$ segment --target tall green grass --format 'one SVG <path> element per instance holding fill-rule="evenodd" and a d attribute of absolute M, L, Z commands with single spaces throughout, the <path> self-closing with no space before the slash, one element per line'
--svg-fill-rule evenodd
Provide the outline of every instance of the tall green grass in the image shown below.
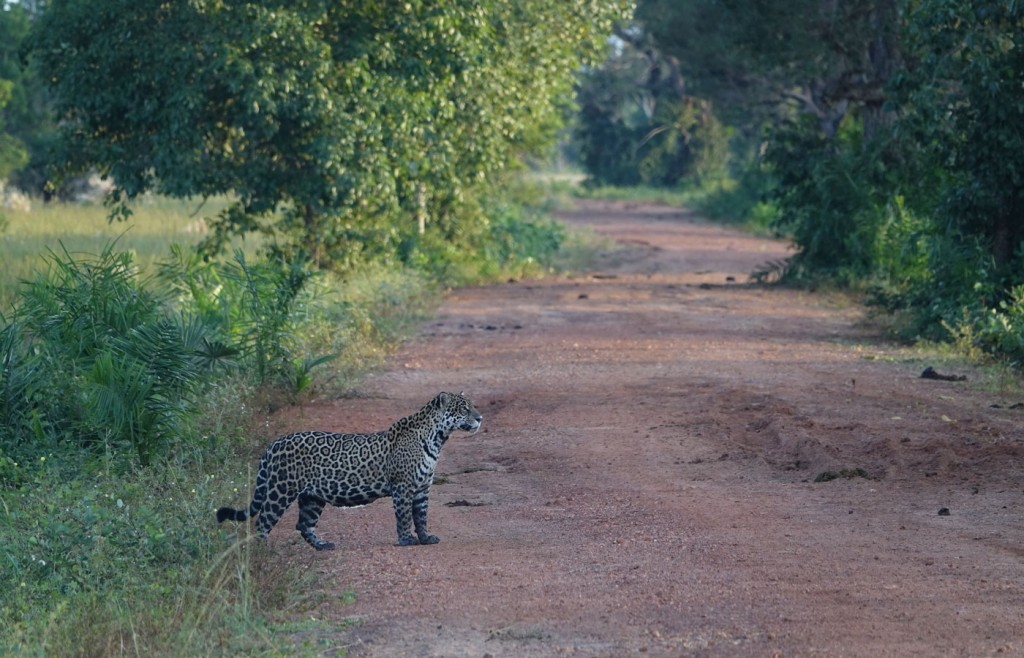
<path fill-rule="evenodd" d="M 289 637 L 276 629 L 301 602 L 302 574 L 283 572 L 262 544 L 238 543 L 234 534 L 214 526 L 213 511 L 218 504 L 247 495 L 251 479 L 250 440 L 267 441 L 257 429 L 263 412 L 252 407 L 253 387 L 263 382 L 247 376 L 248 368 L 229 369 L 208 358 L 223 328 L 171 300 L 136 269 L 132 256 L 109 241 L 98 255 L 72 255 L 68 249 L 46 256 L 44 271 L 20 287 L 11 322 L 0 323 L 0 580 L 0 655 L 78 656 L 135 655 L 276 655 L 291 653 Z M 297 322 L 280 323 L 264 334 L 268 341 L 282 338 Z M 292 295 L 280 304 L 289 314 L 303 307 Z M 251 318 L 245 312 L 228 313 L 237 324 Z M 244 346 L 230 356 L 252 360 Z M 259 576 L 277 570 L 277 578 Z"/>
<path fill-rule="evenodd" d="M 133 253 L 136 265 L 149 272 L 157 262 L 167 257 L 169 244 L 196 245 L 203 236 L 203 217 L 213 215 L 229 202 L 223 198 L 189 202 L 159 197 L 145 198 L 134 206 L 134 215 L 127 221 L 109 222 L 107 209 L 99 204 L 32 201 L 30 210 L 2 209 L 4 221 L 0 224 L 0 310 L 6 311 L 14 301 L 18 282 L 31 277 L 42 264 L 40 257 L 48 251 L 61 251 L 61 244 L 71 253 L 99 254 L 111 240 L 117 238 L 119 248 Z"/>
<path fill-rule="evenodd" d="M 101 460 L 71 465 L 65 454 L 11 467 L 27 471 L 30 485 L 4 492 L 0 535 L 5 587 L 0 597 L 0 654 L 10 656 L 121 656 L 292 655 L 294 648 L 287 633 L 278 628 L 298 610 L 315 603 L 316 587 L 297 570 L 285 568 L 265 544 L 243 536 L 242 541 L 212 523 L 211 502 L 237 499 L 249 485 L 249 469 L 224 448 L 199 461 L 179 457 L 151 468 L 127 471 Z"/>

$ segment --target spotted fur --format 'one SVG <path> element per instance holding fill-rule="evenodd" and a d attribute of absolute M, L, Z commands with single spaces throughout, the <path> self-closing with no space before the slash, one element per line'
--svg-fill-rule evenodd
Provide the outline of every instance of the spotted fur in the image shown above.
<path fill-rule="evenodd" d="M 307 542 L 318 550 L 333 549 L 335 544 L 319 539 L 315 527 L 326 504 L 341 507 L 365 505 L 381 497 L 391 496 L 395 510 L 399 545 L 438 543 L 439 538 L 427 532 L 428 495 L 441 449 L 454 430 L 476 431 L 483 418 L 464 395 L 442 392 L 416 413 L 397 421 L 386 431 L 369 434 L 346 434 L 316 431 L 301 432 L 282 436 L 271 443 L 260 460 L 254 495 L 247 511 L 224 507 L 217 511 L 218 523 L 226 520 L 243 521 L 256 516 L 259 535 L 265 538 L 293 501 L 298 500 L 299 514 L 296 528 Z M 415 535 L 409 532 L 410 524 L 415 528 Z"/>

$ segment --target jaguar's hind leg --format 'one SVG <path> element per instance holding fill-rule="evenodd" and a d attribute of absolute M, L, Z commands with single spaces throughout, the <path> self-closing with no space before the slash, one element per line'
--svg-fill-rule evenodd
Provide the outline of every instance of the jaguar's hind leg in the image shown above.
<path fill-rule="evenodd" d="M 304 493 L 299 496 L 299 515 L 296 528 L 307 542 L 317 550 L 330 550 L 335 548 L 335 544 L 320 539 L 314 530 L 326 503 L 323 499 L 311 494 Z"/>
<path fill-rule="evenodd" d="M 257 528 L 261 538 L 266 539 L 273 528 L 287 509 L 295 500 L 297 496 L 297 492 L 286 490 L 283 484 L 280 490 L 272 481 L 269 485 L 269 493 L 260 510 L 257 522 Z"/>

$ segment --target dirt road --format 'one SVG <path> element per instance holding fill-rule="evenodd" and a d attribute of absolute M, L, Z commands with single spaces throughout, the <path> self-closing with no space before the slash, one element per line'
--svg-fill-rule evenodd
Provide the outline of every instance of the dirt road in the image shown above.
<path fill-rule="evenodd" d="M 482 432 L 455 435 L 444 448 L 431 500 L 430 525 L 440 545 L 397 548 L 389 500 L 354 510 L 327 509 L 319 533 L 340 546 L 335 552 L 314 553 L 292 532 L 294 508 L 270 537 L 273 548 L 355 595 L 354 603 L 331 601 L 312 614 L 354 622 L 333 644 L 354 656 L 953 656 L 1024 655 L 1024 410 L 1011 409 L 1019 390 L 966 383 L 919 379 L 923 365 L 882 342 L 861 322 L 861 309 L 802 292 L 746 285 L 747 273 L 758 264 L 785 255 L 784 245 L 706 225 L 677 210 L 592 201 L 563 217 L 570 224 L 587 224 L 629 246 L 591 274 L 460 290 L 384 370 L 361 385 L 361 397 L 314 405 L 277 420 L 287 425 L 353 431 L 378 429 L 417 409 L 440 390 L 465 390 L 485 416 Z"/>

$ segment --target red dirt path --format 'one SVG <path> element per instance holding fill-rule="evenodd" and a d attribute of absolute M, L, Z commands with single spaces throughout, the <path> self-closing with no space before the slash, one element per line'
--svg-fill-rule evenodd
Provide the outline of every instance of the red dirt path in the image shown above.
<path fill-rule="evenodd" d="M 563 216 L 567 224 L 585 224 L 628 245 L 591 274 L 459 290 L 382 371 L 361 384 L 358 397 L 309 405 L 275 419 L 281 430 L 374 431 L 415 410 L 440 390 L 465 390 L 484 415 L 484 429 L 473 436 L 457 432 L 444 448 L 431 498 L 430 530 L 442 538 L 437 546 L 397 547 L 390 500 L 353 510 L 327 509 L 318 528 L 339 550 L 316 554 L 294 533 L 294 508 L 271 535 L 272 550 L 313 570 L 340 592 L 353 591 L 355 603 L 329 602 L 311 614 L 354 623 L 332 643 L 352 656 L 953 656 L 1024 655 L 1024 435 L 1016 388 L 982 391 L 971 372 L 968 383 L 919 380 L 922 364 L 880 341 L 861 320 L 861 308 L 812 294 L 745 284 L 752 267 L 785 256 L 784 245 L 701 223 L 678 209 L 589 201 Z M 819 473 L 844 470 L 871 475 L 814 483 Z"/>

